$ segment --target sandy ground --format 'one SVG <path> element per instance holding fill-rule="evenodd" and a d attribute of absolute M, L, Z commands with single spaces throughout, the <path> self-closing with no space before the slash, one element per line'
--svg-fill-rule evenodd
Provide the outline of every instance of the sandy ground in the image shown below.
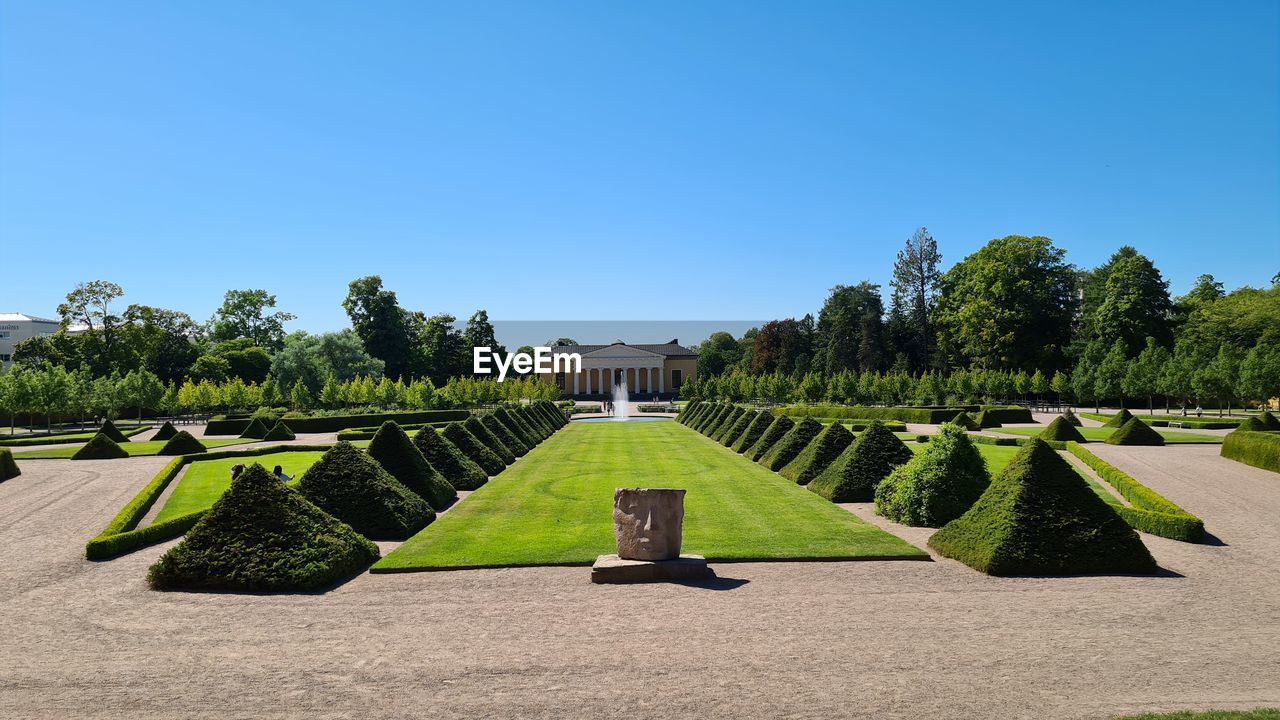
<path fill-rule="evenodd" d="M 272 718 L 627 717 L 1105 718 L 1132 711 L 1280 705 L 1280 476 L 1218 458 L 1217 447 L 1116 448 L 1098 445 L 1097 452 L 1206 520 L 1217 544 L 1193 545 L 1143 536 L 1166 573 L 1155 578 L 993 579 L 948 560 L 905 562 L 719 564 L 720 580 L 704 585 L 592 586 L 585 567 L 364 575 L 324 595 L 279 596 L 160 593 L 146 589 L 144 572 L 168 544 L 100 564 L 82 560 L 83 544 L 167 461 L 163 457 L 110 461 L 28 461 L 21 476 L 0 486 L 0 718 Z M 932 531 L 899 527 L 872 515 L 864 504 L 849 510 L 921 546 Z"/>

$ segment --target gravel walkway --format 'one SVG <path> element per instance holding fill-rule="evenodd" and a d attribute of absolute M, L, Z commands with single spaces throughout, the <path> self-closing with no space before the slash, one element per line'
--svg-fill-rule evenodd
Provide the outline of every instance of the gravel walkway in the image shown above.
<path fill-rule="evenodd" d="M 626 717 L 1105 718 L 1132 711 L 1280 705 L 1280 476 L 1218 458 L 1216 447 L 1099 448 L 1097 452 L 1204 519 L 1221 544 L 1193 545 L 1143 536 L 1167 574 L 1157 578 L 993 579 L 948 560 L 905 562 L 720 564 L 720 580 L 709 585 L 592 586 L 586 568 L 540 568 L 362 576 L 329 593 L 309 596 L 224 595 L 151 592 L 143 582 L 146 569 L 168 544 L 100 564 L 83 561 L 83 544 L 165 463 L 163 458 L 78 462 L 28 461 L 21 476 L 0 486 L 0 718 L 279 718 Z M 890 525 L 863 505 L 849 509 L 919 545 L 932 531 Z"/>

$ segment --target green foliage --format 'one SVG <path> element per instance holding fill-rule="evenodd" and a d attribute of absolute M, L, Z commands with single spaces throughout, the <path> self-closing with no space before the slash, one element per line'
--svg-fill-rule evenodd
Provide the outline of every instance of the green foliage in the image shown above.
<path fill-rule="evenodd" d="M 198 589 L 252 591 L 307 591 L 326 587 L 358 573 L 380 556 L 377 546 L 276 480 L 266 469 L 256 463 L 247 468 L 179 544 L 164 554 L 148 571 L 148 580 L 155 589 Z"/>
<path fill-rule="evenodd" d="M 769 451 L 785 436 L 793 429 L 796 423 L 787 416 L 777 416 L 761 435 L 759 440 L 744 452 L 745 457 L 754 461 L 758 461 Z"/>
<path fill-rule="evenodd" d="M 1269 411 L 1263 410 L 1259 416 L 1259 418 L 1263 423 L 1266 429 L 1272 431 L 1280 430 L 1280 419 L 1277 419 L 1276 416 Z"/>
<path fill-rule="evenodd" d="M 443 509 L 457 498 L 456 489 L 430 464 L 401 427 L 392 421 L 386 421 L 368 445 L 367 454 L 406 487 L 428 502 L 433 509 Z"/>
<path fill-rule="evenodd" d="M 75 460 L 98 459 L 116 459 L 128 457 L 128 453 L 106 434 L 99 432 L 69 458 Z"/>
<path fill-rule="evenodd" d="M 429 463 L 433 467 L 457 490 L 474 490 L 484 485 L 488 478 L 484 470 L 468 457 L 444 436 L 431 427 L 425 427 L 417 432 L 413 438 L 414 443 Z"/>
<path fill-rule="evenodd" d="M 264 435 L 263 440 L 268 441 L 290 441 L 296 439 L 296 435 L 283 420 L 276 422 L 272 428 Z"/>
<path fill-rule="evenodd" d="M 120 431 L 110 419 L 104 421 L 99 429 L 98 433 L 104 435 L 117 443 L 125 443 L 130 442 L 130 438 Z"/>
<path fill-rule="evenodd" d="M 268 425 L 259 417 L 253 417 L 250 421 L 249 425 L 240 433 L 239 437 L 250 439 L 265 439 L 270 429 Z"/>
<path fill-rule="evenodd" d="M 805 417 L 781 438 L 765 453 L 761 456 L 758 462 L 768 469 L 776 471 L 780 470 L 800 454 L 803 449 L 823 430 L 823 426 L 811 418 Z"/>
<path fill-rule="evenodd" d="M 466 410 L 429 410 L 429 411 L 334 415 L 315 417 L 301 417 L 290 419 L 290 428 L 296 433 L 321 433 L 336 432 L 344 429 L 379 425 L 388 420 L 392 420 L 401 425 L 462 420 L 470 415 Z M 208 423 L 204 436 L 229 435 L 239 435 L 251 423 L 250 419 L 220 419 L 215 418 Z"/>
<path fill-rule="evenodd" d="M 774 421 L 776 417 L 772 413 L 765 411 L 755 411 L 750 414 L 751 421 L 731 446 L 731 449 L 738 453 L 743 453 L 756 443 Z"/>
<path fill-rule="evenodd" d="M 1240 422 L 1237 429 L 1238 431 L 1257 432 L 1264 432 L 1270 429 L 1260 418 L 1253 417 L 1249 417 Z"/>
<path fill-rule="evenodd" d="M 695 417 L 704 408 L 705 403 L 695 400 L 682 407 L 675 420 L 679 423 L 687 425 L 691 419 Z"/>
<path fill-rule="evenodd" d="M 490 429 L 491 425 L 502 427 L 492 416 L 486 416 L 490 423 L 482 422 L 480 418 L 473 416 L 463 422 L 467 430 L 503 460 L 504 464 L 509 465 L 515 462 L 516 456 L 504 441 Z"/>
<path fill-rule="evenodd" d="M 1065 449 L 1083 461 L 1132 505 L 1114 508 L 1128 524 L 1138 530 L 1167 538 L 1188 542 L 1200 542 L 1204 536 L 1204 526 L 1201 520 L 1106 462 L 1078 443 L 1067 441 Z"/>
<path fill-rule="evenodd" d="M 173 437 L 177 432 L 176 428 L 167 420 L 156 433 L 151 438 L 152 441 L 158 441 L 167 440 Z"/>
<path fill-rule="evenodd" d="M 549 437 L 554 433 L 555 429 L 549 425 L 545 419 L 536 413 L 530 408 L 522 406 L 511 411 L 514 415 L 523 421 L 537 434 L 539 443 Z"/>
<path fill-rule="evenodd" d="M 539 439 L 525 423 L 504 408 L 500 407 L 491 413 L 502 425 L 506 426 L 511 433 L 517 438 L 526 450 L 531 450 L 539 443 Z M 459 445 L 465 452 L 467 450 Z M 512 452 L 517 452 L 514 447 Z"/>
<path fill-rule="evenodd" d="M 0 482 L 19 476 L 21 472 L 13 458 L 12 452 L 8 449 L 0 448 Z"/>
<path fill-rule="evenodd" d="M 981 429 L 981 425 L 966 412 L 961 412 L 948 422 L 966 430 L 975 431 Z"/>
<path fill-rule="evenodd" d="M 1080 443 L 1086 442 L 1085 438 L 1065 416 L 1060 416 L 1052 421 L 1037 437 L 1043 440 L 1061 442 L 1072 441 Z"/>
<path fill-rule="evenodd" d="M 939 527 L 962 515 L 985 490 L 990 481 L 985 461 L 963 429 L 953 424 L 946 424 L 920 454 L 893 471 L 877 487 L 875 493 L 876 512 L 896 522 L 913 526 Z"/>
<path fill-rule="evenodd" d="M 733 404 L 723 403 L 716 407 L 714 412 L 709 414 L 706 418 L 700 421 L 694 429 L 705 435 L 710 435 L 719 425 L 727 415 L 731 413 L 734 408 Z"/>
<path fill-rule="evenodd" d="M 745 412 L 742 407 L 734 407 L 721 421 L 718 426 L 714 431 L 708 433 L 708 437 L 718 442 L 722 441 L 725 435 L 731 431 L 739 419 L 744 416 Z"/>
<path fill-rule="evenodd" d="M 997 420 L 993 411 L 981 410 L 972 421 L 981 429 L 996 428 L 1001 427 L 1001 423 Z"/>
<path fill-rule="evenodd" d="M 500 473 L 506 466 L 498 456 L 467 430 L 461 422 L 455 422 L 445 426 L 441 434 L 455 445 L 466 456 L 482 468 L 488 476 L 494 476 Z"/>
<path fill-rule="evenodd" d="M 1121 409 L 1118 413 L 1110 417 L 1103 425 L 1103 427 L 1108 427 L 1119 428 L 1131 420 L 1134 416 L 1127 409 Z"/>
<path fill-rule="evenodd" d="M 871 425 L 824 470 L 808 484 L 808 489 L 827 499 L 837 503 L 873 501 L 876 488 L 893 469 L 910 461 L 914 456 L 910 449 L 880 421 L 872 421 Z"/>
<path fill-rule="evenodd" d="M 157 454 L 165 456 L 186 455 L 206 452 L 207 448 L 188 432 L 180 431 L 167 441 Z"/>
<path fill-rule="evenodd" d="M 990 427 L 996 427 L 1000 424 L 1027 423 L 1034 423 L 1035 421 L 1029 409 L 1021 406 L 998 406 L 984 405 L 980 407 L 980 413 L 985 413 L 989 419 L 997 424 Z"/>
<path fill-rule="evenodd" d="M 511 430 L 509 426 L 491 413 L 480 418 L 480 424 L 484 427 L 505 446 L 514 457 L 521 457 L 532 448 Z"/>
<path fill-rule="evenodd" d="M 1224 440 L 1221 452 L 1221 456 L 1256 467 L 1280 473 L 1280 435 L 1273 432 L 1254 432 L 1237 430 L 1228 434 Z"/>
<path fill-rule="evenodd" d="M 746 430 L 760 413 L 753 411 L 743 411 L 738 417 L 732 426 L 720 436 L 719 442 L 726 447 L 731 447 Z"/>
<path fill-rule="evenodd" d="M 836 423 L 826 427 L 804 447 L 798 455 L 778 471 L 783 477 L 802 485 L 807 485 L 830 465 L 854 440 L 854 436 L 842 424 Z"/>
<path fill-rule="evenodd" d="M 791 406 L 774 409 L 776 414 L 798 417 L 815 417 L 844 419 L 881 420 L 885 421 L 894 420 L 906 423 L 931 424 L 939 424 L 950 421 L 963 410 L 956 408 L 869 407 L 853 406 L 810 405 L 812 406 Z"/>
<path fill-rule="evenodd" d="M 1066 422 L 1073 426 L 1078 428 L 1083 426 L 1082 422 L 1071 408 L 1066 408 L 1063 412 L 1061 416 Z"/>
<path fill-rule="evenodd" d="M 1059 454 L 1042 441 L 1032 438 L 964 514 L 946 524 L 930 538 L 929 545 L 942 554 L 989 574 L 1003 576 L 1077 575 L 1115 572 L 1153 574 L 1158 567 L 1134 530 L 1104 501 L 1100 498 Z"/>
<path fill-rule="evenodd" d="M 1140 419 L 1133 417 L 1109 436 L 1105 441 L 1107 444 L 1122 445 L 1163 446 L 1165 442 L 1163 437 Z"/>
<path fill-rule="evenodd" d="M 429 504 L 402 484 L 371 457 L 347 442 L 339 442 L 305 472 L 299 484 L 299 490 L 305 498 L 321 509 L 348 524 L 357 532 L 370 539 L 399 540 L 406 539 L 434 520 L 435 515 Z"/>

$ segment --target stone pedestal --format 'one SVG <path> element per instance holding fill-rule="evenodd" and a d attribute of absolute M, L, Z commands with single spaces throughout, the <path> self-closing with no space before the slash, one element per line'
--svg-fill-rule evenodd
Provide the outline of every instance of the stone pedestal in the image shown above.
<path fill-rule="evenodd" d="M 617 584 L 649 582 L 695 580 L 711 577 L 713 574 L 704 557 L 697 555 L 681 555 L 674 559 L 657 561 L 630 560 L 621 558 L 615 554 L 599 556 L 592 569 L 591 582 L 599 584 Z"/>

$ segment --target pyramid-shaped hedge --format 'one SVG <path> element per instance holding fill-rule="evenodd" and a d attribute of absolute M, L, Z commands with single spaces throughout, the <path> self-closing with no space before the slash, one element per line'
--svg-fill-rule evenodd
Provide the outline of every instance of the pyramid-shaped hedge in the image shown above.
<path fill-rule="evenodd" d="M 703 405 L 702 401 L 694 400 L 681 408 L 675 420 L 681 424 L 687 424 L 690 419 L 695 416 L 698 411 Z"/>
<path fill-rule="evenodd" d="M 1249 432 L 1263 432 L 1268 430 L 1265 422 L 1258 418 L 1250 416 L 1246 418 L 1238 425 L 1237 430 Z"/>
<path fill-rule="evenodd" d="M 776 416 L 775 420 L 766 428 L 757 442 L 744 452 L 744 456 L 754 461 L 758 461 L 795 427 L 795 422 L 789 416 Z"/>
<path fill-rule="evenodd" d="M 900 523 L 913 526 L 940 527 L 966 512 L 986 488 L 990 481 L 984 459 L 963 429 L 953 424 L 945 424 L 926 446 L 924 451 L 893 471 L 877 487 L 875 493 L 875 507 L 878 514 Z"/>
<path fill-rule="evenodd" d="M 108 438 L 117 443 L 125 443 L 130 442 L 129 437 L 119 430 L 110 419 L 104 421 L 97 433 L 104 435 Z"/>
<path fill-rule="evenodd" d="M 989 574 L 1004 576 L 1051 576 L 1108 573 L 1155 573 L 1157 565 L 1135 531 L 1107 503 L 1100 498 L 1060 455 L 1039 439 L 1032 438 L 966 513 L 942 527 L 927 543 L 940 553 Z"/>
<path fill-rule="evenodd" d="M 707 414 L 706 419 L 700 420 L 696 428 L 699 433 L 708 434 L 715 429 L 721 420 L 732 411 L 733 406 L 728 404 L 718 404 L 712 413 Z"/>
<path fill-rule="evenodd" d="M 706 413 L 713 409 L 713 405 L 707 402 L 695 401 L 681 412 L 679 418 L 686 426 L 693 427 L 697 421 L 704 417 Z"/>
<path fill-rule="evenodd" d="M 399 425 L 393 421 L 385 421 L 373 437 L 366 451 L 379 465 L 406 487 L 425 500 L 435 510 L 443 509 L 457 498 L 456 490 L 427 460 Z"/>
<path fill-rule="evenodd" d="M 1082 421 L 1077 416 L 1071 408 L 1066 408 L 1061 415 L 1067 422 L 1076 427 L 1082 427 Z"/>
<path fill-rule="evenodd" d="M 13 458 L 12 452 L 7 448 L 0 448 L 0 481 L 4 481 L 19 476 L 21 472 Z"/>
<path fill-rule="evenodd" d="M 1146 446 L 1162 446 L 1166 443 L 1161 435 L 1137 417 L 1132 418 L 1108 436 L 1105 443 L 1115 445 Z"/>
<path fill-rule="evenodd" d="M 240 591 L 305 591 L 323 588 L 355 575 L 379 558 L 378 547 L 283 484 L 256 462 L 241 473 L 179 544 L 164 554 L 149 570 L 148 580 L 155 589 L 227 590 Z"/>
<path fill-rule="evenodd" d="M 172 456 L 194 454 L 206 452 L 206 447 L 198 440 L 188 432 L 180 431 L 167 441 L 157 454 L 165 456 Z"/>
<path fill-rule="evenodd" d="M 773 422 L 776 416 L 767 411 L 757 411 L 752 414 L 751 420 L 746 428 L 730 446 L 735 452 L 742 453 L 755 444 Z"/>
<path fill-rule="evenodd" d="M 749 410 L 743 412 L 728 431 L 722 434 L 719 441 L 724 447 L 731 447 L 744 432 L 754 420 L 759 412 Z"/>
<path fill-rule="evenodd" d="M 507 465 L 514 463 L 516 456 L 504 441 L 498 437 L 481 419 L 473 415 L 467 418 L 463 423 L 467 430 L 492 451 Z"/>
<path fill-rule="evenodd" d="M 526 425 L 512 414 L 505 408 L 500 407 L 493 411 L 492 415 L 505 426 L 523 443 L 526 448 L 530 450 L 538 444 L 539 440 Z"/>
<path fill-rule="evenodd" d="M 451 441 L 460 451 L 484 470 L 487 475 L 494 476 L 501 472 L 506 466 L 498 456 L 467 430 L 461 422 L 450 422 L 442 431 L 443 436 Z"/>
<path fill-rule="evenodd" d="M 1103 426 L 1117 428 L 1121 427 L 1134 417 L 1127 409 L 1121 409 L 1117 414 L 1112 416 Z"/>
<path fill-rule="evenodd" d="M 170 421 L 166 421 L 156 433 L 151 438 L 152 441 L 163 441 L 168 440 L 178 433 L 177 431 Z"/>
<path fill-rule="evenodd" d="M 275 424 L 264 436 L 262 440 L 271 441 L 288 441 L 296 439 L 296 435 L 283 420 L 279 420 Z"/>
<path fill-rule="evenodd" d="M 758 462 L 768 469 L 778 471 L 798 456 L 811 441 L 823 430 L 823 425 L 809 417 L 804 417 L 762 456 Z"/>
<path fill-rule="evenodd" d="M 100 432 L 94 435 L 85 445 L 80 448 L 71 456 L 70 460 L 105 459 L 116 459 L 129 457 L 128 452 L 122 448 L 104 433 Z"/>
<path fill-rule="evenodd" d="M 1263 410 L 1259 416 L 1259 419 L 1267 430 L 1272 431 L 1280 431 L 1280 419 L 1276 418 L 1276 416 L 1268 410 Z"/>
<path fill-rule="evenodd" d="M 1001 423 L 996 420 L 994 414 L 982 409 L 973 420 L 979 429 L 997 428 L 1001 427 Z"/>
<path fill-rule="evenodd" d="M 1061 442 L 1072 441 L 1080 443 L 1086 442 L 1084 436 L 1063 416 L 1056 418 L 1038 434 L 1038 438 L 1048 441 L 1057 441 Z"/>
<path fill-rule="evenodd" d="M 855 438 L 853 434 L 839 422 L 834 422 L 821 431 L 795 458 L 779 470 L 779 474 L 798 484 L 807 485 L 820 474 L 852 444 Z"/>
<path fill-rule="evenodd" d="M 711 402 L 702 402 L 697 410 L 692 413 L 686 424 L 691 428 L 697 430 L 701 423 L 718 410 L 719 406 Z"/>
<path fill-rule="evenodd" d="M 563 410 L 549 400 L 538 400 L 531 405 L 547 417 L 554 427 L 559 428 L 565 426 L 569 422 Z"/>
<path fill-rule="evenodd" d="M 515 457 L 520 457 L 527 453 L 531 448 L 512 432 L 508 426 L 501 422 L 492 413 L 476 419 L 478 423 L 488 430 L 490 435 L 494 437 L 505 446 L 508 452 L 512 455 L 513 461 Z"/>
<path fill-rule="evenodd" d="M 238 437 L 246 439 L 265 439 L 266 436 L 270 429 L 263 421 L 260 417 L 254 417 L 246 428 L 242 432 Z"/>
<path fill-rule="evenodd" d="M 716 429 L 707 436 L 718 442 L 729 432 L 737 422 L 746 412 L 740 407 L 734 407 L 721 421 Z"/>
<path fill-rule="evenodd" d="M 370 539 L 393 540 L 407 539 L 434 520 L 435 514 L 428 503 L 401 483 L 371 457 L 348 442 L 341 441 L 329 450 L 303 474 L 298 488 L 304 497 L 321 509 L 348 524 L 357 532 Z"/>
<path fill-rule="evenodd" d="M 874 420 L 830 465 L 807 485 L 810 490 L 833 502 L 872 502 L 876 488 L 893 469 L 910 461 L 915 455 L 882 421 Z"/>
<path fill-rule="evenodd" d="M 413 442 L 429 463 L 433 467 L 457 490 L 474 490 L 484 485 L 487 481 L 487 476 L 483 469 L 467 457 L 451 442 L 433 428 L 428 426 L 420 429 L 414 436 Z"/>
<path fill-rule="evenodd" d="M 948 422 L 954 424 L 967 430 L 977 431 L 981 427 L 966 411 L 962 411 Z"/>
<path fill-rule="evenodd" d="M 539 436 L 539 441 L 544 440 L 554 433 L 555 429 L 543 418 L 536 413 L 531 408 L 524 406 L 517 408 L 514 412 L 517 416 L 526 422 Z"/>

